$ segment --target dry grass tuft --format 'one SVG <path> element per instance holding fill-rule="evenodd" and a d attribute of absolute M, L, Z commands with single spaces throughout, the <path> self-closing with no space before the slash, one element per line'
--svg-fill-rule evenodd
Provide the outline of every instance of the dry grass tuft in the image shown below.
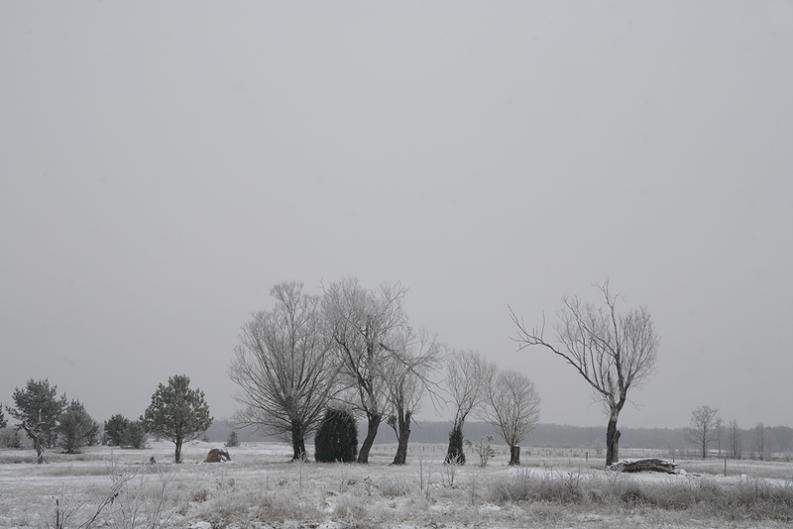
<path fill-rule="evenodd" d="M 379 480 L 376 486 L 382 496 L 386 498 L 393 498 L 407 495 L 410 491 L 410 487 L 404 479 L 386 477 Z"/>

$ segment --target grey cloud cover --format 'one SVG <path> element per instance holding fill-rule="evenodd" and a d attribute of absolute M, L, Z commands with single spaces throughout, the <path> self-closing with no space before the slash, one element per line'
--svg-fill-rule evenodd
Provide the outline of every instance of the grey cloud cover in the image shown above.
<path fill-rule="evenodd" d="M 514 364 L 536 381 L 546 422 L 600 425 L 600 409 L 573 371 L 541 351 L 517 353 L 506 306 L 509 302 L 527 321 L 553 314 L 565 292 L 595 299 L 593 284 L 608 276 L 627 304 L 648 306 L 662 339 L 656 374 L 634 397 L 621 422 L 627 426 L 684 425 L 693 406 L 708 403 L 742 424 L 793 422 L 790 382 L 793 375 L 793 97 L 793 4 L 787 1 L 637 2 L 69 2 L 3 2 L 0 11 L 0 402 L 29 377 L 48 377 L 97 416 L 142 413 L 157 382 L 182 371 L 205 390 L 216 418 L 236 410 L 227 370 L 239 327 L 251 312 L 269 305 L 268 289 L 278 281 L 298 279 L 311 288 L 350 274 L 368 284 L 398 280 L 410 288 L 408 314 L 452 346 L 478 349 L 502 365 Z"/>

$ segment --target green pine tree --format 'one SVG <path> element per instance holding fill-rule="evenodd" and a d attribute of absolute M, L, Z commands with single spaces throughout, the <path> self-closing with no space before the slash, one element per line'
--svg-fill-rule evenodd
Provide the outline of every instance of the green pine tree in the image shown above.
<path fill-rule="evenodd" d="M 146 432 L 143 423 L 140 421 L 129 421 L 122 433 L 122 437 L 121 446 L 137 449 L 145 448 L 146 438 Z"/>
<path fill-rule="evenodd" d="M 99 430 L 99 424 L 93 420 L 86 410 L 83 404 L 76 400 L 72 400 L 60 416 L 57 429 L 58 433 L 58 443 L 67 453 L 71 454 L 78 453 L 83 446 L 95 444 Z"/>
<path fill-rule="evenodd" d="M 124 439 L 124 433 L 130 422 L 127 418 L 120 414 L 115 414 L 108 419 L 104 424 L 104 443 L 110 446 L 122 446 Z"/>
<path fill-rule="evenodd" d="M 44 460 L 43 452 L 44 448 L 54 448 L 57 435 L 58 420 L 67 403 L 65 395 L 57 398 L 57 386 L 51 385 L 47 379 L 37 381 L 30 378 L 23 388 L 16 388 L 12 396 L 15 406 L 7 409 L 11 417 L 17 421 L 17 428 L 24 430 L 33 443 L 37 456 L 37 463 L 42 464 Z"/>
<path fill-rule="evenodd" d="M 143 421 L 146 431 L 171 440 L 175 445 L 175 463 L 181 463 L 181 450 L 184 441 L 196 438 L 209 428 L 213 420 L 209 413 L 209 409 L 203 390 L 190 388 L 190 379 L 185 375 L 174 375 L 168 379 L 168 385 L 159 384 L 152 397 L 151 403 L 144 413 Z"/>

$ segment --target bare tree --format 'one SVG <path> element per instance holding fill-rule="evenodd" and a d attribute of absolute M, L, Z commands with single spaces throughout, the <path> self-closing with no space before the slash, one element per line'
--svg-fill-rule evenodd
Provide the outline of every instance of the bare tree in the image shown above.
<path fill-rule="evenodd" d="M 510 456 L 509 465 L 520 465 L 520 448 L 519 444 L 534 427 L 539 419 L 540 399 L 531 380 L 522 374 L 511 369 L 490 377 L 485 386 L 485 410 L 483 414 L 483 418 L 498 429 L 510 450 Z"/>
<path fill-rule="evenodd" d="M 707 458 L 708 450 L 710 446 L 716 439 L 721 420 L 718 416 L 718 409 L 712 408 L 708 406 L 699 406 L 692 411 L 690 422 L 690 426 L 687 433 L 691 441 L 697 445 L 703 459 Z"/>
<path fill-rule="evenodd" d="M 755 426 L 754 431 L 754 441 L 755 449 L 757 456 L 760 460 L 765 460 L 767 451 L 767 440 L 766 429 L 763 423 L 761 422 Z"/>
<path fill-rule="evenodd" d="M 382 366 L 382 373 L 387 391 L 387 402 L 391 409 L 386 423 L 393 428 L 399 443 L 392 464 L 399 465 L 405 464 L 413 417 L 418 409 L 424 394 L 434 385 L 429 376 L 438 362 L 439 349 L 434 339 L 425 332 L 415 333 L 408 327 L 395 338 L 393 346 L 388 348 L 391 353 Z"/>
<path fill-rule="evenodd" d="M 730 457 L 734 459 L 741 459 L 742 455 L 741 434 L 737 421 L 733 420 L 730 424 L 729 437 L 729 443 Z"/>
<path fill-rule="evenodd" d="M 493 375 L 494 366 L 485 361 L 479 353 L 474 351 L 453 351 L 448 355 L 446 374 L 446 384 L 455 412 L 451 430 L 449 434 L 449 443 L 445 459 L 445 463 L 465 464 L 465 458 L 463 450 L 463 427 L 468 414 L 482 403 L 485 393 L 485 384 Z"/>
<path fill-rule="evenodd" d="M 271 294 L 277 302 L 272 310 L 258 312 L 243 326 L 230 370 L 230 378 L 240 386 L 242 393 L 237 398 L 246 407 L 240 414 L 240 423 L 261 426 L 271 432 L 287 434 L 291 438 L 294 460 L 306 458 L 304 438 L 315 429 L 328 402 L 334 391 L 337 371 L 317 297 L 304 294 L 300 283 L 283 283 L 272 288 Z"/>
<path fill-rule="evenodd" d="M 715 427 L 715 439 L 717 447 L 717 457 L 721 457 L 722 453 L 722 449 L 723 429 L 724 424 L 721 417 L 717 417 Z"/>
<path fill-rule="evenodd" d="M 544 322 L 540 329 L 526 327 L 510 307 L 511 318 L 518 331 L 516 339 L 521 349 L 538 345 L 568 362 L 593 389 L 595 394 L 605 405 L 608 415 L 606 438 L 606 466 L 617 461 L 620 433 L 617 427 L 619 415 L 626 402 L 629 390 L 646 379 L 654 367 L 659 340 L 656 334 L 650 313 L 643 307 L 632 309 L 623 314 L 617 312 L 617 296 L 611 294 L 608 281 L 599 287 L 606 306 L 599 308 L 581 302 L 578 297 L 565 297 L 559 315 L 559 320 L 556 326 L 556 342 L 548 341 L 544 336 Z"/>
<path fill-rule="evenodd" d="M 323 302 L 325 315 L 343 383 L 350 388 L 344 399 L 352 408 L 366 416 L 368 423 L 367 434 L 361 446 L 357 461 L 361 463 L 367 463 L 369 453 L 387 409 L 387 389 L 382 376 L 382 368 L 391 355 L 388 344 L 406 325 L 406 318 L 401 304 L 406 290 L 398 285 L 383 284 L 376 290 L 369 290 L 360 285 L 357 279 L 351 278 L 331 284 L 325 291 Z"/>

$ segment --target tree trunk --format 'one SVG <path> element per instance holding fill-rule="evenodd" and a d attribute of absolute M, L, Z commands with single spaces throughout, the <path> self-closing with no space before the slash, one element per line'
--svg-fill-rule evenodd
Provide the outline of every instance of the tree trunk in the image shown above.
<path fill-rule="evenodd" d="M 41 435 L 36 431 L 32 428 L 28 427 L 24 422 L 20 425 L 25 432 L 28 436 L 33 442 L 34 448 L 36 452 L 36 460 L 37 464 L 44 464 L 43 449 L 43 445 Z"/>
<path fill-rule="evenodd" d="M 180 437 L 175 440 L 175 463 L 182 463 L 181 454 L 183 439 Z"/>
<path fill-rule="evenodd" d="M 33 440 L 34 444 L 34 448 L 36 452 L 36 460 L 37 464 L 43 464 L 44 460 L 43 453 L 43 449 L 41 441 L 38 437 L 34 437 Z"/>
<path fill-rule="evenodd" d="M 293 451 L 292 461 L 301 460 L 306 460 L 306 453 L 304 439 L 304 430 L 301 424 L 293 423 L 292 428 L 291 436 Z"/>
<path fill-rule="evenodd" d="M 398 418 L 398 447 L 392 464 L 397 465 L 404 465 L 406 462 L 406 457 L 410 432 L 411 413 L 407 412 L 405 415 Z"/>
<path fill-rule="evenodd" d="M 617 415 L 612 413 L 609 419 L 606 436 L 607 449 L 606 462 L 606 466 L 613 464 L 619 460 L 619 439 L 621 434 L 617 428 Z"/>
<path fill-rule="evenodd" d="M 510 459 L 508 464 L 511 466 L 520 466 L 520 446 L 510 446 Z"/>
<path fill-rule="evenodd" d="M 372 446 L 378 431 L 379 426 L 382 420 L 382 415 L 378 414 L 371 414 L 367 413 L 368 424 L 367 435 L 362 444 L 358 455 L 357 462 L 365 464 L 368 463 L 369 452 Z"/>
<path fill-rule="evenodd" d="M 448 464 L 450 463 L 464 465 L 466 461 L 465 455 L 463 449 L 463 440 L 462 423 L 455 424 L 449 434 L 449 442 L 447 452 L 444 463 Z"/>

